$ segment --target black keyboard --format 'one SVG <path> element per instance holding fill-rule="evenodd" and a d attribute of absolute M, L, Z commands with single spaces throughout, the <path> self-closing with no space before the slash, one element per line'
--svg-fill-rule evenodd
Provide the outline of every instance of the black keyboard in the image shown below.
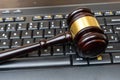
<path fill-rule="evenodd" d="M 104 53 L 96 58 L 92 59 L 86 59 L 78 57 L 74 48 L 74 46 L 72 42 L 66 42 L 62 44 L 58 44 L 46 47 L 46 48 L 37 50 L 29 53 L 24 54 L 16 58 L 12 59 L 7 62 L 0 65 L 0 69 L 22 68 L 40 67 L 61 66 L 87 66 L 96 65 L 109 64 L 113 64 L 120 63 L 120 9 L 116 10 L 113 10 L 107 9 L 105 10 L 93 10 L 93 12 L 95 16 L 100 24 L 104 32 L 107 36 L 109 40 L 109 43 Z M 4 11 L 6 10 L 1 10 L 0 23 L 0 51 L 12 48 L 19 47 L 24 45 L 33 43 L 37 42 L 42 39 L 47 39 L 55 36 L 68 30 L 69 30 L 66 20 L 69 13 L 73 10 L 79 7 L 80 6 L 74 6 L 72 7 L 45 8 L 33 8 L 35 9 L 30 8 L 24 9 L 20 9 L 18 10 L 19 12 L 16 11 L 16 9 L 12 9 L 7 12 Z"/>

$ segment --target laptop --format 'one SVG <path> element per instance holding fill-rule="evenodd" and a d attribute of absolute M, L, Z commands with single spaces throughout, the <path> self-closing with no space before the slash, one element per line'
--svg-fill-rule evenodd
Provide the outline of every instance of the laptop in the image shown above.
<path fill-rule="evenodd" d="M 1 76 L 0 80 L 8 80 L 6 79 L 13 80 L 119 80 L 120 68 L 120 13 L 120 1 L 118 0 L 110 1 L 112 0 L 100 1 L 93 0 L 91 1 L 85 1 L 81 0 L 67 1 L 62 0 L 58 1 L 54 0 L 49 1 L 47 0 L 25 0 L 1 0 L 0 7 L 0 51 L 1 51 L 21 46 L 28 44 L 37 42 L 42 39 L 48 39 L 66 31 L 68 31 L 68 26 L 66 22 L 67 17 L 69 13 L 76 9 L 81 8 L 87 8 L 91 9 L 92 12 L 100 24 L 101 27 L 104 32 L 108 38 L 109 39 L 109 43 L 104 53 L 99 57 L 92 59 L 84 59 L 76 55 L 76 51 L 75 51 L 73 43 L 71 42 L 49 46 L 43 49 L 39 49 L 22 55 L 18 57 L 13 58 L 5 62 L 0 64 L 0 76 Z"/>

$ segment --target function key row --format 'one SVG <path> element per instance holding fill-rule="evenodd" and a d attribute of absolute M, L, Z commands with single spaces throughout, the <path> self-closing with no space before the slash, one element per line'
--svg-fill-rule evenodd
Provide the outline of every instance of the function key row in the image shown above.
<path fill-rule="evenodd" d="M 59 14 L 60 15 L 51 15 L 39 16 L 40 15 L 36 16 L 33 16 L 32 20 L 34 21 L 45 20 L 60 19 L 64 19 L 67 18 L 68 14 L 67 15 L 63 15 Z"/>
<path fill-rule="evenodd" d="M 46 20 L 59 19 L 66 19 L 68 16 L 68 14 L 58 14 L 54 15 L 47 15 L 43 16 L 39 15 L 32 16 L 32 19 L 30 20 L 37 21 L 42 20 Z M 17 22 L 21 21 L 19 22 L 24 21 L 25 21 L 27 17 L 21 16 L 17 16 L 19 17 L 10 17 L 2 18 L 1 16 L 0 21 L 1 22 L 15 22 L 13 21 Z M 120 11 L 103 11 L 105 12 L 99 11 L 95 11 L 97 12 L 93 12 L 96 17 L 101 16 L 107 16 L 120 15 Z"/>
<path fill-rule="evenodd" d="M 10 17 L 2 18 L 1 16 L 0 21 L 1 22 L 21 22 L 25 21 L 25 17 Z"/>
<path fill-rule="evenodd" d="M 61 19 L 66 19 L 68 16 L 68 14 L 57 14 L 55 15 L 48 15 L 42 16 L 40 15 L 32 16 L 32 19 L 31 20 L 33 21 L 46 20 Z M 21 16 L 17 16 L 19 17 L 10 17 L 2 18 L 1 16 L 0 21 L 1 22 L 20 22 L 25 21 L 27 17 Z M 104 12 L 98 11 L 99 12 L 94 12 L 94 15 L 98 17 L 99 16 L 109 16 L 116 15 L 120 15 L 120 11 L 115 11 L 117 12 L 112 11 L 108 11 Z"/>
<path fill-rule="evenodd" d="M 31 19 L 33 21 L 47 20 L 60 19 L 66 19 L 68 16 L 68 14 L 64 15 L 59 15 L 61 14 L 57 15 L 51 15 L 39 16 L 40 15 L 36 16 L 32 16 Z M 0 22 L 23 22 L 28 18 L 23 16 L 19 16 L 17 17 L 4 17 L 6 18 L 0 17 Z"/>
<path fill-rule="evenodd" d="M 103 16 L 114 16 L 117 15 L 115 16 L 120 15 L 120 11 L 107 11 L 101 12 L 103 11 L 96 11 L 98 12 L 94 12 L 94 14 L 96 17 Z"/>

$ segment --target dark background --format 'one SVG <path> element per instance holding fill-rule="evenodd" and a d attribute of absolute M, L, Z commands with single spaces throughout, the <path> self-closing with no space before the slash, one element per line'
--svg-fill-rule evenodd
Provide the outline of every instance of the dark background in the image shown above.
<path fill-rule="evenodd" d="M 0 0 L 0 8 L 13 8 L 22 7 L 20 8 L 25 7 L 29 7 L 33 6 L 31 7 L 35 6 L 33 7 L 44 6 L 51 6 L 60 5 L 73 4 L 77 4 L 92 3 L 96 3 L 105 2 L 103 3 L 108 2 L 106 3 L 111 2 L 115 2 L 120 0 Z"/>

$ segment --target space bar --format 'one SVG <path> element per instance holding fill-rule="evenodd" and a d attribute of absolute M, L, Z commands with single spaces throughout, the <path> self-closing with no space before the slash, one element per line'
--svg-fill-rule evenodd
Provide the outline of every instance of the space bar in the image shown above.
<path fill-rule="evenodd" d="M 29 59 L 24 58 L 13 60 L 7 62 L 2 64 L 0 64 L 0 69 L 13 69 L 24 68 L 28 68 L 43 67 L 58 66 L 65 66 L 70 65 L 70 57 L 68 56 L 55 56 L 53 57 L 42 57 L 33 59 L 31 58 L 27 58 Z"/>

